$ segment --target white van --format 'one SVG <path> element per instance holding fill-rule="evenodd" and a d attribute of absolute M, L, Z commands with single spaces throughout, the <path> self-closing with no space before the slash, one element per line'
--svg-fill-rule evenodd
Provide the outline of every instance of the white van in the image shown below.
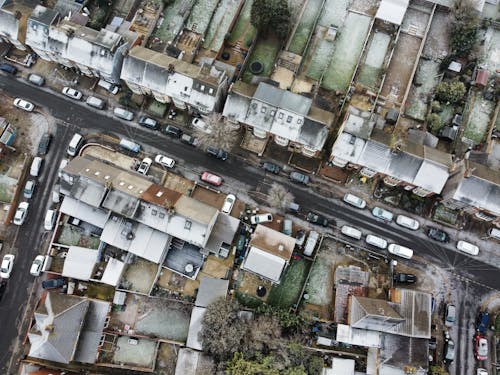
<path fill-rule="evenodd" d="M 30 174 L 31 176 L 36 177 L 39 175 L 43 160 L 42 158 L 37 156 L 37 157 L 34 158 L 32 164 L 31 163 Z"/>
<path fill-rule="evenodd" d="M 494 238 L 492 239 L 500 240 L 500 229 L 494 228 L 490 228 L 488 232 L 489 237 Z"/>
<path fill-rule="evenodd" d="M 407 259 L 411 259 L 413 255 L 413 250 L 410 249 L 406 247 L 396 244 L 390 244 L 388 247 L 389 254 L 390 253 Z"/>
<path fill-rule="evenodd" d="M 90 106 L 101 110 L 104 109 L 106 102 L 103 100 L 99 98 L 93 96 L 89 96 L 86 101 L 86 104 Z"/>
<path fill-rule="evenodd" d="M 123 137 L 120 141 L 119 145 L 122 149 L 136 153 L 136 154 L 140 152 L 141 146 L 138 144 L 134 142 L 124 138 Z"/>
<path fill-rule="evenodd" d="M 103 88 L 109 92 L 114 95 L 118 93 L 119 91 L 119 86 L 116 85 L 101 79 L 98 83 L 98 86 Z"/>
<path fill-rule="evenodd" d="M 355 228 L 346 225 L 341 228 L 341 232 L 345 235 L 355 239 L 360 240 L 362 235 L 362 232 L 359 230 Z"/>
<path fill-rule="evenodd" d="M 57 216 L 57 215 L 55 210 L 49 209 L 46 214 L 44 222 L 44 228 L 45 230 L 50 231 L 53 229 Z"/>
<path fill-rule="evenodd" d="M 418 230 L 418 229 L 420 225 L 418 221 L 409 217 L 402 215 L 398 215 L 396 221 L 397 224 L 403 227 L 413 230 Z"/>
<path fill-rule="evenodd" d="M 308 237 L 305 245 L 304 248 L 303 254 L 306 256 L 311 256 L 313 253 L 319 238 L 319 233 L 315 231 L 311 231 Z"/>
<path fill-rule="evenodd" d="M 83 136 L 77 133 L 75 133 L 69 144 L 68 148 L 67 149 L 67 154 L 71 156 L 75 156 L 79 150 L 83 142 Z"/>
<path fill-rule="evenodd" d="M 381 249 L 385 249 L 386 248 L 388 244 L 386 240 L 382 238 L 370 234 L 368 235 L 367 235 L 365 240 L 367 244 L 377 247 Z"/>
<path fill-rule="evenodd" d="M 133 119 L 134 115 L 132 112 L 120 107 L 116 107 L 113 111 L 115 116 L 124 120 L 130 121 Z"/>
<path fill-rule="evenodd" d="M 478 255 L 479 251 L 479 250 L 478 246 L 475 245 L 465 241 L 460 240 L 462 241 L 458 241 L 457 246 L 456 244 L 457 249 L 461 251 L 470 255 L 474 255 L 474 256 Z"/>
<path fill-rule="evenodd" d="M 355 207 L 362 209 L 366 207 L 366 201 L 361 198 L 349 193 L 346 193 L 343 199 L 344 201 L 345 202 L 354 206 Z"/>

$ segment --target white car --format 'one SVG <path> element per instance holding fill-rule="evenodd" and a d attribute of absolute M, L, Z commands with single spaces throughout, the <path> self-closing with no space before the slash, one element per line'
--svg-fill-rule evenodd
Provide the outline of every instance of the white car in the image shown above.
<path fill-rule="evenodd" d="M 372 211 L 372 215 L 384 221 L 389 222 L 393 220 L 393 213 L 389 211 L 379 207 L 374 207 Z"/>
<path fill-rule="evenodd" d="M 148 158 L 144 158 L 139 166 L 138 170 L 136 171 L 144 175 L 146 175 L 149 170 L 152 163 L 152 159 Z"/>
<path fill-rule="evenodd" d="M 478 255 L 479 251 L 479 247 L 471 243 L 461 240 L 459 241 L 458 241 L 456 246 L 458 250 L 459 250 L 470 255 L 474 255 L 474 256 Z"/>
<path fill-rule="evenodd" d="M 19 226 L 23 224 L 27 216 L 29 206 L 28 202 L 21 202 L 18 207 L 18 208 L 15 213 L 13 221 L 14 224 Z"/>
<path fill-rule="evenodd" d="M 250 219 L 252 225 L 253 224 L 257 224 L 269 222 L 272 222 L 273 218 L 272 214 L 268 213 L 266 214 L 253 215 Z"/>
<path fill-rule="evenodd" d="M 65 87 L 62 89 L 62 93 L 67 96 L 75 100 L 81 100 L 83 96 L 81 92 L 69 87 Z"/>
<path fill-rule="evenodd" d="M 208 134 L 212 133 L 212 130 L 207 123 L 205 123 L 202 119 L 198 118 L 194 118 L 192 121 L 192 126 Z"/>
<path fill-rule="evenodd" d="M 361 198 L 349 193 L 346 193 L 343 199 L 344 201 L 345 202 L 351 205 L 360 209 L 364 209 L 366 206 L 366 201 Z"/>
<path fill-rule="evenodd" d="M 38 276 L 41 274 L 46 257 L 42 255 L 38 255 L 34 260 L 30 269 L 30 274 L 34 276 Z"/>
<path fill-rule="evenodd" d="M 32 197 L 36 186 L 36 182 L 33 180 L 28 180 L 25 185 L 23 192 L 23 196 L 27 199 L 33 198 Z"/>
<path fill-rule="evenodd" d="M 172 159 L 166 156 L 159 154 L 155 157 L 155 162 L 159 164 L 164 167 L 169 168 L 173 168 L 175 164 L 175 160 Z"/>
<path fill-rule="evenodd" d="M 420 225 L 418 221 L 409 217 L 402 215 L 398 215 L 396 219 L 396 223 L 401 226 L 412 230 L 418 230 L 418 229 Z"/>
<path fill-rule="evenodd" d="M 53 229 L 56 219 L 57 219 L 57 215 L 55 210 L 49 209 L 48 211 L 47 209 L 46 215 L 44 221 L 44 229 L 48 231 L 50 231 Z"/>
<path fill-rule="evenodd" d="M 43 163 L 43 159 L 41 157 L 37 156 L 33 159 L 30 169 L 30 175 L 37 178 L 40 173 L 41 167 Z"/>
<path fill-rule="evenodd" d="M 5 254 L 3 258 L 0 268 L 0 277 L 4 279 L 8 279 L 10 277 L 13 267 L 15 256 L 11 254 Z"/>
<path fill-rule="evenodd" d="M 482 368 L 478 368 L 476 374 L 477 375 L 488 375 L 488 371 L 486 369 Z"/>
<path fill-rule="evenodd" d="M 222 212 L 229 215 L 230 214 L 236 199 L 235 195 L 231 194 L 228 194 L 225 199 L 222 207 L 221 212 Z"/>
<path fill-rule="evenodd" d="M 16 106 L 16 107 L 24 110 L 29 112 L 33 111 L 34 107 L 36 107 L 32 103 L 20 98 L 16 98 L 14 101 L 14 106 Z"/>
<path fill-rule="evenodd" d="M 390 244 L 388 247 L 389 254 L 390 253 L 407 259 L 411 259 L 413 255 L 413 250 L 403 246 L 396 244 Z"/>

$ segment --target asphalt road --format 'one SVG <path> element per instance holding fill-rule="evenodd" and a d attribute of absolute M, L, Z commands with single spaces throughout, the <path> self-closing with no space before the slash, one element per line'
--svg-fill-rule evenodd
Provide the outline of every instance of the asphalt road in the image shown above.
<path fill-rule="evenodd" d="M 481 290 L 481 284 L 500 291 L 500 280 L 497 268 L 452 250 L 452 246 L 439 244 L 426 238 L 422 231 L 414 232 L 377 220 L 366 210 L 362 211 L 347 205 L 337 200 L 326 198 L 312 189 L 290 183 L 284 176 L 269 175 L 233 155 L 225 163 L 209 157 L 201 150 L 183 144 L 159 133 L 126 124 L 111 117 L 105 113 L 99 113 L 91 109 L 84 104 L 74 102 L 48 90 L 39 88 L 6 76 L 0 75 L 0 88 L 13 96 L 20 96 L 37 104 L 66 125 L 58 127 L 56 141 L 52 148 L 52 168 L 44 171 L 41 189 L 37 194 L 43 199 L 34 198 L 28 222 L 20 229 L 16 242 L 21 259 L 16 262 L 14 274 L 0 307 L 0 328 L 3 338 L 0 342 L 0 365 L 5 365 L 9 347 L 18 335 L 15 323 L 20 321 L 24 302 L 32 282 L 26 286 L 24 280 L 29 277 L 29 266 L 33 258 L 38 252 L 38 244 L 42 234 L 43 215 L 50 197 L 47 195 L 52 186 L 59 161 L 65 155 L 64 150 L 72 134 L 71 129 L 83 129 L 86 134 L 97 132 L 110 133 L 129 138 L 145 146 L 152 147 L 183 161 L 184 165 L 193 173 L 198 174 L 200 170 L 210 170 L 231 180 L 237 180 L 245 184 L 249 191 L 260 190 L 274 181 L 286 184 L 301 206 L 324 214 L 329 218 L 348 223 L 362 230 L 365 234 L 372 233 L 414 249 L 416 261 L 428 262 L 454 273 L 460 278 L 465 278 L 477 284 Z M 54 155 L 56 149 L 61 150 L 57 156 Z"/>

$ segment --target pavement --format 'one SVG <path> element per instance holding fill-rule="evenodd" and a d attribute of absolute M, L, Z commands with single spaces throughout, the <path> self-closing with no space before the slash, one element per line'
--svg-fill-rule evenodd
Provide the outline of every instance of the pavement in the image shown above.
<path fill-rule="evenodd" d="M 413 248 L 416 256 L 406 263 L 418 262 L 426 264 L 433 264 L 455 275 L 459 281 L 473 286 L 477 300 L 491 289 L 500 290 L 500 280 L 497 276 L 500 265 L 500 256 L 496 251 L 499 243 L 477 240 L 481 247 L 480 256 L 473 258 L 457 252 L 452 244 L 441 244 L 428 239 L 422 230 L 415 232 L 400 227 L 392 223 L 385 223 L 374 218 L 368 210 L 359 210 L 344 203 L 338 199 L 350 188 L 331 184 L 314 176 L 312 185 L 307 187 L 290 183 L 285 171 L 280 175 L 267 174 L 261 169 L 255 168 L 254 158 L 239 150 L 224 162 L 209 157 L 201 150 L 181 143 L 158 132 L 143 128 L 134 123 L 129 123 L 115 119 L 109 111 L 98 111 L 89 107 L 83 102 L 72 101 L 46 87 L 42 88 L 34 87 L 19 79 L 0 74 L 0 88 L 13 96 L 23 97 L 33 102 L 57 119 L 57 131 L 39 185 L 39 190 L 33 199 L 27 223 L 20 228 L 14 243 L 18 256 L 13 275 L 0 307 L 0 328 L 4 336 L 0 343 L 0 365 L 4 370 L 16 339 L 23 338 L 26 331 L 18 328 L 32 285 L 28 269 L 34 256 L 38 253 L 43 233 L 42 228 L 43 216 L 50 200 L 50 192 L 60 160 L 66 154 L 55 150 L 64 150 L 75 130 L 87 134 L 109 134 L 126 137 L 141 144 L 146 151 L 151 153 L 159 151 L 175 158 L 179 166 L 178 171 L 193 179 L 206 169 L 223 176 L 227 182 L 222 187 L 222 191 L 229 192 L 236 188 L 242 193 L 267 190 L 274 182 L 286 185 L 295 197 L 295 201 L 303 207 L 302 216 L 309 210 L 314 210 L 336 221 L 336 226 L 328 229 L 338 236 L 338 227 L 345 223 L 358 227 L 366 234 L 373 233 L 394 242 Z M 469 234 L 444 228 L 456 239 L 464 237 Z M 422 226 L 441 226 L 426 219 L 418 218 Z M 395 214 L 404 213 L 389 207 Z"/>

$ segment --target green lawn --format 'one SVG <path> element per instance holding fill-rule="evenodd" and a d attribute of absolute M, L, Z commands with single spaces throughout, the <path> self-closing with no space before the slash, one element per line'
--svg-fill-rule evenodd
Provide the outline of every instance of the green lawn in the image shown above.
<path fill-rule="evenodd" d="M 280 49 L 280 44 L 275 38 L 271 37 L 270 38 L 258 40 L 256 44 L 248 61 L 247 67 L 243 75 L 243 82 L 250 83 L 253 77 L 253 75 L 248 68 L 252 62 L 256 61 L 260 61 L 263 65 L 263 71 L 258 76 L 268 76 L 270 75 L 275 61 Z"/>
<path fill-rule="evenodd" d="M 239 39 L 243 41 L 243 47 L 247 49 L 247 42 L 253 40 L 256 34 L 256 29 L 251 25 L 250 21 L 250 17 L 253 0 L 247 0 L 244 5 L 238 17 L 238 19 L 231 32 L 231 36 L 227 39 L 232 43 L 236 43 Z"/>
<path fill-rule="evenodd" d="M 267 302 L 270 305 L 283 308 L 288 308 L 295 304 L 299 297 L 311 266 L 311 262 L 304 260 L 292 260 L 281 280 L 280 284 L 273 286 L 270 292 Z"/>
<path fill-rule="evenodd" d="M 321 4 L 322 0 L 309 0 L 305 10 L 296 29 L 289 47 L 288 50 L 296 54 L 302 55 L 306 46 L 310 34 L 312 30 L 313 25 L 316 19 L 321 8 Z"/>

